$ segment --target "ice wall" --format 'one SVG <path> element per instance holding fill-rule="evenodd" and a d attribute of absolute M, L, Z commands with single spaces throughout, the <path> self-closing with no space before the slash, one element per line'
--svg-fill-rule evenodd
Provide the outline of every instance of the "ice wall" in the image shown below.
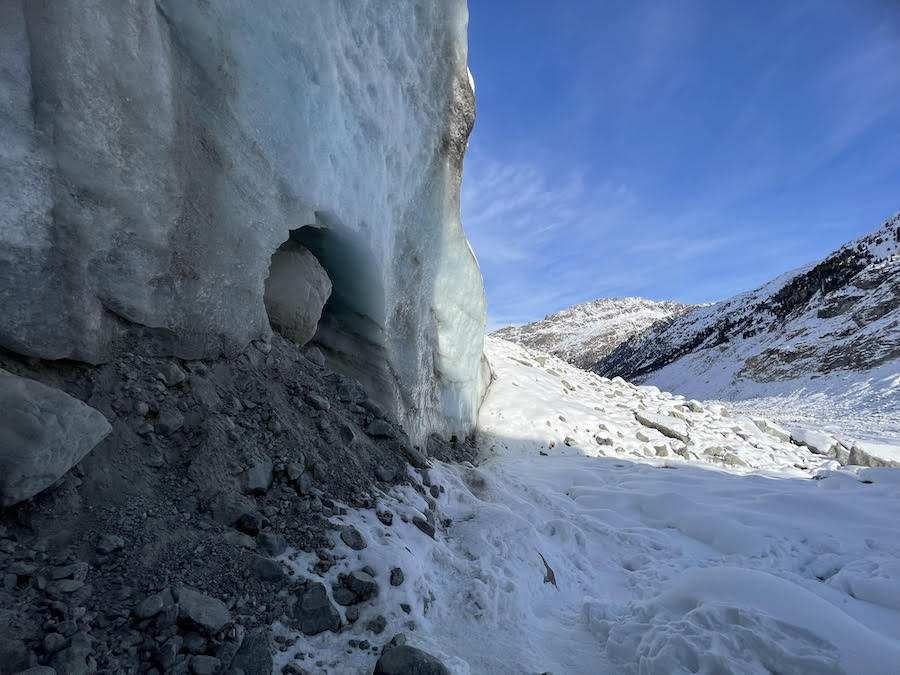
<path fill-rule="evenodd" d="M 359 375 L 402 419 L 415 440 L 429 432 L 462 433 L 471 428 L 487 377 L 481 349 L 485 302 L 480 275 L 459 223 L 458 200 L 463 154 L 474 117 L 474 97 L 466 69 L 466 5 L 464 0 L 298 2 L 285 0 L 0 0 L 0 345 L 26 355 L 100 362 L 125 349 L 195 358 L 234 351 L 271 331 L 263 298 L 272 254 L 296 231 L 312 226 L 325 231 L 322 265 L 335 285 L 318 335 L 335 364 Z M 354 297 L 354 287 L 365 287 L 365 297 Z"/>

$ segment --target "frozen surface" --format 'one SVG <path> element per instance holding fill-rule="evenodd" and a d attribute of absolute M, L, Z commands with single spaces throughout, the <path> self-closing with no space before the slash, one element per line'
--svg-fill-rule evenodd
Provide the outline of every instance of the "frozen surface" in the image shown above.
<path fill-rule="evenodd" d="M 410 487 L 382 495 L 378 507 L 394 512 L 394 524 L 387 528 L 369 511 L 352 511 L 340 520 L 356 524 L 370 544 L 359 553 L 337 544 L 344 558 L 326 577 L 329 582 L 340 572 L 371 565 L 382 588 L 375 602 L 363 604 L 360 620 L 344 632 L 301 639 L 296 648 L 336 654 L 333 663 L 300 662 L 311 672 L 371 673 L 373 655 L 347 646 L 348 639 L 369 639 L 377 646 L 403 631 L 411 644 L 438 655 L 455 674 L 742 673 L 895 673 L 900 659 L 900 469 L 839 469 L 836 462 L 780 440 L 748 419 L 725 415 L 724 409 L 584 373 L 554 358 L 489 337 L 486 350 L 496 373 L 479 421 L 482 462 L 477 466 L 434 464 L 428 481 L 443 488 L 434 506 L 438 533 L 433 541 L 410 522 L 430 508 L 424 496 Z M 656 458 L 654 446 L 674 442 L 636 422 L 634 413 L 641 409 L 678 412 L 691 435 L 688 457 Z M 746 467 L 701 452 L 712 439 L 746 462 Z M 377 613 L 388 618 L 387 630 L 375 640 L 362 626 Z M 315 557 L 300 556 L 289 562 L 308 577 Z M 395 589 L 387 583 L 390 568 L 402 567 L 406 581 Z M 553 570 L 556 586 L 544 581 L 547 574 L 541 555 Z M 593 436 L 615 439 L 613 445 L 599 445 Z"/>
<path fill-rule="evenodd" d="M 352 308 L 332 306 L 350 295 L 333 276 L 339 271 L 321 261 L 335 286 L 327 316 L 356 318 L 332 332 L 348 342 L 341 347 L 376 365 L 365 383 L 382 395 L 382 404 L 398 412 L 415 439 L 432 430 L 457 433 L 471 430 L 486 379 L 481 346 L 485 315 L 480 273 L 461 229 L 458 205 L 463 156 L 474 117 L 474 99 L 466 64 L 466 1 L 384 3 L 378 0 L 348 2 L 124 0 L 33 2 L 10 0 L 0 4 L 0 274 L 0 344 L 23 354 L 99 362 L 122 348 L 195 358 L 239 349 L 270 332 L 263 298 L 271 257 L 293 232 L 308 225 L 326 229 L 349 250 L 329 252 L 332 260 L 362 262 L 349 272 L 367 281 L 367 302 Z"/>

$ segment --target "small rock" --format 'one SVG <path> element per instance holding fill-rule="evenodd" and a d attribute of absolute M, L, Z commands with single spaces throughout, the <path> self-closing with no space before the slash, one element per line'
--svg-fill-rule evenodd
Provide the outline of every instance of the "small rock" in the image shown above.
<path fill-rule="evenodd" d="M 162 410 L 157 418 L 155 428 L 157 433 L 167 436 L 172 434 L 181 428 L 184 424 L 185 419 L 182 413 L 178 410 L 174 408 L 167 408 Z"/>
<path fill-rule="evenodd" d="M 252 537 L 254 537 L 258 535 L 262 526 L 262 518 L 257 514 L 246 512 L 240 516 L 234 526 L 240 531 Z"/>
<path fill-rule="evenodd" d="M 698 401 L 694 400 L 688 400 L 685 405 L 694 413 L 700 413 L 704 411 L 702 404 Z"/>
<path fill-rule="evenodd" d="M 358 606 L 349 606 L 345 611 L 345 615 L 348 622 L 354 622 L 359 619 L 360 611 Z"/>
<path fill-rule="evenodd" d="M 340 535 L 341 540 L 350 548 L 357 551 L 366 548 L 366 543 L 361 533 L 352 525 L 348 525 L 341 528 Z"/>
<path fill-rule="evenodd" d="M 386 526 L 391 526 L 393 521 L 393 516 L 392 512 L 388 511 L 378 511 L 376 515 L 381 523 Z"/>
<path fill-rule="evenodd" d="M 171 362 L 162 367 L 161 372 L 156 376 L 160 379 L 169 387 L 175 386 L 183 382 L 188 378 L 185 372 L 177 363 Z"/>
<path fill-rule="evenodd" d="M 402 569 L 397 567 L 391 569 L 390 576 L 390 586 L 400 586 L 404 581 L 404 575 Z"/>
<path fill-rule="evenodd" d="M 366 624 L 366 628 L 377 635 L 379 635 L 385 630 L 387 623 L 386 618 L 382 615 L 378 615 Z"/>
<path fill-rule="evenodd" d="M 58 624 L 56 628 L 57 632 L 66 637 L 71 637 L 77 632 L 78 628 L 77 623 L 73 620 L 67 620 Z"/>
<path fill-rule="evenodd" d="M 283 554 L 287 548 L 287 544 L 285 538 L 279 534 L 267 532 L 262 532 L 257 536 L 256 541 L 257 546 L 260 552 L 270 557 L 274 558 Z"/>
<path fill-rule="evenodd" d="M 273 463 L 270 461 L 264 461 L 256 464 L 245 472 L 243 480 L 243 491 L 248 494 L 261 495 L 265 494 L 271 486 L 273 481 Z"/>
<path fill-rule="evenodd" d="M 431 495 L 434 499 L 438 499 L 441 493 L 440 486 L 436 485 L 432 485 L 431 487 L 430 485 L 429 491 Z"/>
<path fill-rule="evenodd" d="M 28 562 L 18 561 L 8 566 L 8 573 L 15 575 L 18 577 L 27 578 L 32 576 L 37 570 L 37 566 Z"/>
<path fill-rule="evenodd" d="M 149 413 L 150 408 L 149 404 L 144 401 L 136 401 L 134 405 L 134 410 L 137 415 L 141 417 L 146 417 Z"/>
<path fill-rule="evenodd" d="M 155 451 L 144 459 L 144 464 L 149 467 L 158 469 L 163 467 L 166 463 L 164 457 L 159 451 Z"/>
<path fill-rule="evenodd" d="M 263 581 L 268 582 L 277 582 L 282 580 L 284 573 L 279 563 L 272 559 L 260 556 L 254 556 L 252 563 L 252 568 L 256 576 Z"/>
<path fill-rule="evenodd" d="M 233 546 L 254 550 L 257 548 L 257 543 L 253 538 L 244 533 L 232 530 L 224 532 L 223 538 L 227 543 Z"/>
<path fill-rule="evenodd" d="M 413 519 L 413 524 L 424 533 L 430 537 L 434 539 L 436 531 L 434 525 L 430 523 L 426 520 L 416 515 Z"/>
<path fill-rule="evenodd" d="M 577 444 L 577 441 L 573 438 L 569 436 L 566 436 L 564 440 L 564 444 L 567 446 L 573 446 Z"/>
<path fill-rule="evenodd" d="M 325 586 L 320 583 L 311 583 L 301 592 L 294 606 L 292 617 L 295 627 L 300 629 L 306 635 L 311 636 L 329 630 L 336 632 L 340 625 L 340 615 L 329 600 Z"/>
<path fill-rule="evenodd" d="M 162 596 L 158 594 L 152 594 L 143 599 L 135 608 L 134 613 L 137 618 L 142 619 L 146 619 L 154 617 L 163 610 L 164 604 Z"/>
<path fill-rule="evenodd" d="M 197 632 L 189 631 L 184 635 L 183 642 L 183 650 L 191 654 L 202 655 L 207 651 L 208 640 Z"/>
<path fill-rule="evenodd" d="M 387 482 L 391 482 L 395 479 L 396 475 L 394 471 L 388 467 L 383 465 L 379 465 L 375 471 L 376 476 L 380 481 Z"/>
<path fill-rule="evenodd" d="M 346 587 L 341 585 L 335 585 L 332 590 L 332 595 L 335 602 L 342 606 L 347 606 L 357 602 L 357 596 L 353 591 Z"/>
<path fill-rule="evenodd" d="M 182 639 L 178 634 L 167 639 L 155 650 L 153 658 L 154 662 L 164 670 L 171 668 L 177 662 L 182 643 Z"/>
<path fill-rule="evenodd" d="M 296 481 L 302 474 L 305 468 L 305 462 L 300 462 L 296 461 L 287 464 L 285 471 L 288 479 L 292 481 Z"/>
<path fill-rule="evenodd" d="M 348 402 L 358 404 L 363 404 L 368 398 L 367 393 L 361 385 L 355 382 L 342 384 L 338 389 L 338 398 L 343 402 Z"/>
<path fill-rule="evenodd" d="M 65 637 L 58 633 L 52 632 L 46 634 L 42 642 L 42 649 L 47 655 L 56 653 L 65 647 L 67 641 Z"/>
<path fill-rule="evenodd" d="M 95 550 L 99 553 L 105 555 L 124 548 L 124 541 L 120 536 L 109 534 L 104 534 L 99 537 L 94 546 Z"/>
<path fill-rule="evenodd" d="M 310 406 L 317 410 L 324 411 L 329 411 L 331 406 L 329 401 L 320 395 L 313 392 L 311 392 L 306 395 L 306 400 Z"/>
<path fill-rule="evenodd" d="M 594 438 L 596 443 L 601 446 L 611 446 L 615 443 L 611 438 L 601 437 L 603 436 L 596 435 Z"/>
<path fill-rule="evenodd" d="M 50 576 L 51 580 L 58 580 L 68 578 L 75 579 L 81 581 L 85 579 L 89 570 L 89 564 L 82 562 L 69 565 L 56 567 L 51 571 Z"/>
<path fill-rule="evenodd" d="M 213 635 L 218 632 L 227 624 L 231 622 L 231 615 L 224 603 L 217 599 L 206 595 L 186 586 L 180 586 L 177 590 L 179 613 L 179 620 L 191 627 L 196 628 L 206 635 Z"/>
<path fill-rule="evenodd" d="M 354 571 L 344 577 L 343 583 L 345 587 L 351 590 L 361 602 L 366 601 L 378 595 L 378 585 L 374 578 L 366 572 L 360 571 Z"/>
<path fill-rule="evenodd" d="M 86 675 L 94 670 L 88 664 L 87 659 L 91 652 L 92 647 L 90 638 L 87 634 L 82 632 L 72 637 L 70 646 L 56 653 L 49 664 L 61 675 Z"/>
<path fill-rule="evenodd" d="M 389 423 L 380 419 L 374 419 L 365 427 L 365 432 L 370 436 L 374 438 L 396 438 L 397 434 L 393 426 Z"/>
<path fill-rule="evenodd" d="M 217 675 L 222 668 L 221 660 L 212 656 L 202 655 L 195 655 L 191 657 L 189 664 L 192 675 Z"/>
<path fill-rule="evenodd" d="M 731 466 L 747 466 L 746 462 L 745 462 L 739 457 L 736 454 L 728 453 L 725 455 L 724 462 L 725 464 Z"/>
<path fill-rule="evenodd" d="M 295 486 L 300 495 L 309 495 L 312 489 L 313 478 L 310 472 L 306 471 L 295 481 Z"/>
<path fill-rule="evenodd" d="M 231 664 L 231 673 L 239 669 L 246 675 L 270 675 L 273 671 L 273 658 L 270 646 L 268 629 L 257 629 L 245 637 Z"/>
<path fill-rule="evenodd" d="M 319 367 L 324 367 L 326 362 L 322 353 L 316 346 L 308 346 L 305 351 L 304 354 L 307 359 Z"/>
<path fill-rule="evenodd" d="M 437 659 L 424 651 L 404 645 L 392 648 L 386 651 L 377 661 L 373 675 L 451 675 L 449 669 Z"/>

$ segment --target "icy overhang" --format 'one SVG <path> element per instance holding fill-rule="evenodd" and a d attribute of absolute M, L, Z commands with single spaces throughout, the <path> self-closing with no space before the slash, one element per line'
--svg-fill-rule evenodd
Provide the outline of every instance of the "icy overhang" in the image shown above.
<path fill-rule="evenodd" d="M 212 3 L 176 0 L 94 0 L 91 12 L 74 0 L 39 3 L 15 0 L 3 4 L 0 44 L 4 96 L 0 108 L 0 345 L 27 355 L 100 362 L 125 349 L 194 358 L 235 351 L 271 331 L 263 297 L 273 255 L 295 230 L 324 222 L 349 247 L 332 247 L 333 264 L 319 260 L 338 290 L 324 310 L 326 323 L 360 303 L 366 307 L 350 330 L 335 330 L 334 350 L 365 355 L 381 350 L 370 378 L 384 403 L 398 412 L 415 440 L 429 432 L 464 433 L 471 429 L 487 377 L 481 351 L 484 314 L 482 280 L 459 223 L 459 188 L 465 144 L 474 119 L 474 98 L 466 66 L 466 5 L 464 0 L 353 3 L 231 0 Z"/>

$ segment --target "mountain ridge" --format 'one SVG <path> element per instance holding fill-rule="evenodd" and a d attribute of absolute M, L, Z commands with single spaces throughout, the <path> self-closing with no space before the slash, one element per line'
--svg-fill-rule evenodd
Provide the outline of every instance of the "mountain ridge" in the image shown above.
<path fill-rule="evenodd" d="M 609 354 L 625 339 L 644 333 L 660 322 L 666 323 L 701 305 L 688 305 L 669 300 L 655 301 L 635 296 L 621 298 L 603 298 L 576 305 L 547 316 L 543 320 L 519 326 L 510 326 L 493 331 L 492 335 L 520 344 L 548 352 L 579 367 L 587 369 Z"/>

